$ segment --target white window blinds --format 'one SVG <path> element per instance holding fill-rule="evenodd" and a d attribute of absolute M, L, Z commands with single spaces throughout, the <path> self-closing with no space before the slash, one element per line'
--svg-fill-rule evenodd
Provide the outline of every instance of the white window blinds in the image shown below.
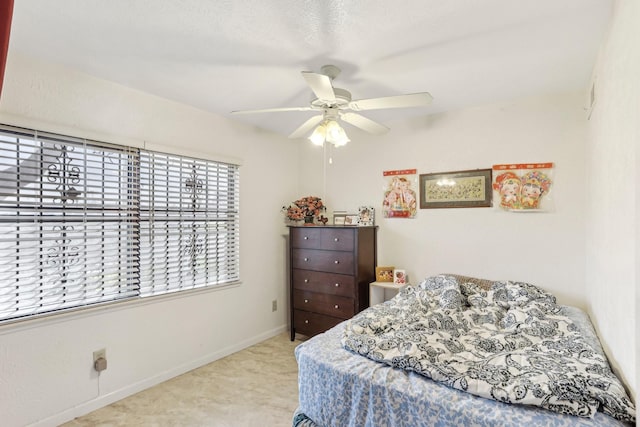
<path fill-rule="evenodd" d="M 143 150 L 94 142 L 0 125 L 0 321 L 25 317 L 54 311 L 199 287 L 230 283 L 239 280 L 238 167 L 234 165 L 150 152 Z"/>
<path fill-rule="evenodd" d="M 238 167 L 233 165 L 153 152 L 141 152 L 140 160 L 141 184 L 140 217 L 141 243 L 141 292 L 144 296 L 206 286 L 212 282 L 221 284 L 239 281 L 239 218 Z"/>

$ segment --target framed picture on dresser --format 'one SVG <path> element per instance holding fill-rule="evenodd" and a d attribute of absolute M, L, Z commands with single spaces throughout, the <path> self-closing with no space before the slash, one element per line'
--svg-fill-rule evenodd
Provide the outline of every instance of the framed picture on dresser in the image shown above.
<path fill-rule="evenodd" d="M 359 216 L 358 225 L 363 226 L 373 226 L 375 222 L 374 220 L 375 212 L 374 208 L 370 206 L 360 206 L 358 210 L 359 212 Z"/>
<path fill-rule="evenodd" d="M 345 225 L 345 221 L 347 214 L 345 213 L 334 213 L 333 216 L 333 224 L 336 225 Z"/>
<path fill-rule="evenodd" d="M 345 220 L 344 225 L 351 226 L 357 226 L 359 223 L 359 218 L 360 218 L 358 214 L 348 214 L 345 216 Z"/>

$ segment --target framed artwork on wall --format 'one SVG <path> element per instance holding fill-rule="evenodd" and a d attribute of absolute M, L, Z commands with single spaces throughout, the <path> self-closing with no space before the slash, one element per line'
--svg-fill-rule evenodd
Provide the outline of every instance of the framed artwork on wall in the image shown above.
<path fill-rule="evenodd" d="M 440 173 L 420 174 L 420 209 L 439 208 L 490 207 L 492 202 L 492 169 L 479 169 Z"/>

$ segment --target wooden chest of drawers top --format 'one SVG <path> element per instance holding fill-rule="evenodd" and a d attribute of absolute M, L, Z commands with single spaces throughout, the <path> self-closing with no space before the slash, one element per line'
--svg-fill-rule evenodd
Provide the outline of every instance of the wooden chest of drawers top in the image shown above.
<path fill-rule="evenodd" d="M 344 251 L 350 251 L 354 249 L 355 245 L 355 230 L 350 228 L 334 228 L 312 227 L 291 228 L 290 243 L 292 248 L 331 250 Z"/>

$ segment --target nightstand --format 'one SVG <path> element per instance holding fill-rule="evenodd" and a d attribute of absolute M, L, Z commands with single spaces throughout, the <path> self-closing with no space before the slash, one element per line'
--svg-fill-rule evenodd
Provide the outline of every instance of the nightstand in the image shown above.
<path fill-rule="evenodd" d="M 369 295 L 370 299 L 369 304 L 370 306 L 381 303 L 391 298 L 401 289 L 408 285 L 398 285 L 391 282 L 380 282 L 376 281 L 369 284 Z"/>

